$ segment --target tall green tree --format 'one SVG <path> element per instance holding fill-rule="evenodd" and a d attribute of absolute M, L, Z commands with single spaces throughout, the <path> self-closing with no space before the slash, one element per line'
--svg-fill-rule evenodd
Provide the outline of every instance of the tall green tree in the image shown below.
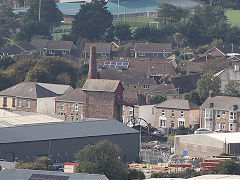
<path fill-rule="evenodd" d="M 125 24 L 117 24 L 116 26 L 115 24 L 114 31 L 115 36 L 119 41 L 126 40 L 130 40 L 131 38 L 131 30 L 129 25 Z"/>
<path fill-rule="evenodd" d="M 30 41 L 33 37 L 38 35 L 41 36 L 50 36 L 50 33 L 48 27 L 46 23 L 42 21 L 41 22 L 35 21 L 28 21 L 27 23 L 23 25 L 18 33 L 17 32 L 16 39 L 18 41 Z"/>
<path fill-rule="evenodd" d="M 219 77 L 215 77 L 213 72 L 211 71 L 204 73 L 200 80 L 198 80 L 197 84 L 197 88 L 196 90 L 199 95 L 200 99 L 202 103 L 209 97 L 209 94 L 210 90 L 214 92 L 212 93 L 215 95 L 219 95 L 220 93 L 220 81 Z"/>
<path fill-rule="evenodd" d="M 40 16 L 40 20 L 43 21 L 48 24 L 60 23 L 63 17 L 63 15 L 61 11 L 58 8 L 55 0 L 41 0 Z M 39 10 L 40 0 L 31 0 L 30 3 L 30 7 L 27 12 L 24 18 L 24 21 L 25 23 L 31 21 L 39 21 Z"/>
<path fill-rule="evenodd" d="M 226 85 L 225 86 L 223 92 L 224 95 L 229 96 L 240 97 L 240 83 L 239 83 L 235 81 L 231 81 Z"/>
<path fill-rule="evenodd" d="M 157 104 L 162 102 L 166 100 L 167 100 L 167 96 L 164 94 L 160 94 L 158 95 L 153 96 L 150 98 L 150 102 L 153 104 Z"/>
<path fill-rule="evenodd" d="M 219 174 L 232 174 L 239 175 L 240 173 L 240 165 L 237 163 L 231 160 L 226 160 L 226 161 L 219 163 L 216 168 L 216 172 Z"/>
<path fill-rule="evenodd" d="M 189 13 L 190 12 L 186 9 L 179 7 L 176 6 L 171 4 L 165 3 L 161 3 L 157 11 L 157 16 L 158 20 L 166 25 L 168 23 L 179 23 L 182 19 L 187 17 Z"/>
<path fill-rule="evenodd" d="M 82 5 L 81 8 L 74 18 L 73 24 L 72 26 L 72 30 L 71 34 L 74 39 L 78 39 L 79 37 L 83 38 L 87 38 L 89 40 L 94 41 L 102 39 L 107 29 L 112 27 L 113 16 L 107 8 L 106 5 L 106 1 L 102 0 L 93 0 L 92 2 Z"/>
<path fill-rule="evenodd" d="M 98 144 L 92 145 L 88 145 L 82 150 L 80 150 L 76 156 L 77 163 L 79 164 L 78 168 L 79 172 L 92 174 L 93 173 L 106 175 L 109 179 L 114 180 L 126 180 L 127 178 L 127 166 L 121 161 L 122 159 L 122 153 L 119 147 L 116 145 L 107 140 L 102 140 L 104 141 L 100 141 Z"/>

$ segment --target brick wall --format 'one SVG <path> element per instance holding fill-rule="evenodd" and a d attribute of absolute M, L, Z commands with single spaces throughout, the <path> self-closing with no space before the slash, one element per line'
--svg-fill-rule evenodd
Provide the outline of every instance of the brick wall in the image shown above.
<path fill-rule="evenodd" d="M 180 117 L 181 112 L 182 111 L 178 109 L 170 109 L 156 108 L 155 111 L 155 120 L 153 124 L 153 127 L 157 128 L 161 128 L 160 127 L 159 117 L 162 116 L 162 110 L 165 110 L 166 123 L 166 127 L 169 128 L 171 127 L 171 123 L 173 120 L 174 124 L 174 128 L 177 128 L 178 126 L 178 119 L 181 118 L 185 119 L 185 127 L 193 127 L 195 123 L 196 124 L 199 123 L 199 110 L 183 110 L 184 112 L 184 117 Z M 172 110 L 174 110 L 174 117 L 171 116 L 171 114 Z"/>
<path fill-rule="evenodd" d="M 55 107 L 56 109 L 56 114 L 64 115 L 65 116 L 65 120 L 66 122 L 70 122 L 75 121 L 73 122 L 79 121 L 77 122 L 81 121 L 84 121 L 83 116 L 83 104 L 75 102 L 64 102 L 64 110 L 61 109 L 61 103 L 60 101 L 56 101 Z M 72 103 L 73 104 L 73 108 L 72 111 L 70 107 Z M 78 107 L 78 109 L 76 112 L 75 105 L 79 106 Z"/>
<path fill-rule="evenodd" d="M 118 111 L 114 108 L 118 108 L 115 103 L 115 97 L 114 93 L 104 92 L 97 92 L 85 91 L 86 94 L 84 106 L 85 104 L 86 108 L 84 108 L 84 112 L 85 118 L 94 118 L 113 119 L 117 119 L 117 116 L 115 112 L 117 112 Z"/>
<path fill-rule="evenodd" d="M 4 108 L 14 110 L 20 111 L 33 112 L 37 112 L 37 100 L 35 99 L 21 98 L 21 106 L 18 106 L 17 101 L 17 99 L 18 98 L 14 97 L 1 96 L 0 99 L 0 108 Z M 6 105 L 3 104 L 4 98 L 5 97 L 7 98 L 7 102 Z M 27 101 L 30 101 L 30 108 L 27 107 Z M 15 98 L 15 106 L 13 106 L 13 98 Z"/>

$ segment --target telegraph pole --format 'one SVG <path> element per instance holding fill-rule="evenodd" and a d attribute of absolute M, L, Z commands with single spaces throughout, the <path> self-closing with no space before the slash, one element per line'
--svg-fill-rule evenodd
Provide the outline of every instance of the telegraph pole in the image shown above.
<path fill-rule="evenodd" d="M 41 19 L 41 0 L 39 0 L 39 23 Z"/>

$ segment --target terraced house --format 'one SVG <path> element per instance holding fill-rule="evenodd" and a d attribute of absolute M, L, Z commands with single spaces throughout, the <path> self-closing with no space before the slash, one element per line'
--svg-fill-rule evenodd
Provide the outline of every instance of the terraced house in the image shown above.
<path fill-rule="evenodd" d="M 236 132 L 234 131 L 239 131 L 240 110 L 240 98 L 238 97 L 220 96 L 216 96 L 214 97 L 209 97 L 200 107 L 201 111 L 200 112 L 201 121 L 200 122 L 200 126 L 206 128 L 214 130 L 218 130 L 220 129 L 224 131 L 231 131 Z"/>
<path fill-rule="evenodd" d="M 43 83 L 29 82 L 23 82 L 16 85 L 1 91 L 0 92 L 0 108 L 11 110 L 24 111 L 31 112 L 52 113 L 56 112 L 55 111 L 55 102 L 54 98 L 68 92 L 73 89 L 72 88 L 72 87 L 68 85 L 54 84 Z"/>
<path fill-rule="evenodd" d="M 194 103 L 187 100 L 179 99 L 169 99 L 155 106 L 155 121 L 152 125 L 156 128 L 176 128 L 182 126 L 188 127 L 191 128 L 195 125 L 199 124 L 199 106 Z"/>

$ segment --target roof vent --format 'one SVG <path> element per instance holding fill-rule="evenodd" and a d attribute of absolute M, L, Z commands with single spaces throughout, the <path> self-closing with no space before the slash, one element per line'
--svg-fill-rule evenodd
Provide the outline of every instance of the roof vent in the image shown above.
<path fill-rule="evenodd" d="M 210 108 L 213 108 L 214 107 L 214 103 L 210 103 Z"/>

